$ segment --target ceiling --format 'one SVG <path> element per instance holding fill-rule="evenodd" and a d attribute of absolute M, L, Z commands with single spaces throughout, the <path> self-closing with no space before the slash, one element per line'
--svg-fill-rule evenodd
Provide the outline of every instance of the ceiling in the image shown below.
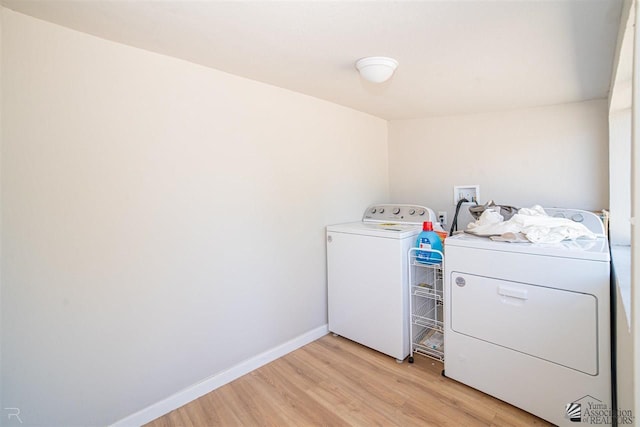
<path fill-rule="evenodd" d="M 4 7 L 103 38 L 182 59 L 326 100 L 388 119 L 399 119 L 493 111 L 567 103 L 608 97 L 621 10 L 621 0 L 506 0 L 342 1 L 211 1 L 75 0 L 0 0 Z M 389 56 L 399 60 L 399 67 L 390 81 L 377 85 L 361 80 L 353 63 L 364 56 Z"/>

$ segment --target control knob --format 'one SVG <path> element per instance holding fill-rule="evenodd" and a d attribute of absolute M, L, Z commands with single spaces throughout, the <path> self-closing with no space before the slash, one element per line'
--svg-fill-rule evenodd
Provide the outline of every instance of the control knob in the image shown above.
<path fill-rule="evenodd" d="M 574 222 L 578 222 L 579 223 L 584 221 L 584 218 L 582 214 L 578 213 L 573 215 L 572 214 L 571 218 Z"/>
<path fill-rule="evenodd" d="M 397 207 L 393 209 L 393 214 L 396 215 L 400 213 L 400 208 L 397 208 Z"/>

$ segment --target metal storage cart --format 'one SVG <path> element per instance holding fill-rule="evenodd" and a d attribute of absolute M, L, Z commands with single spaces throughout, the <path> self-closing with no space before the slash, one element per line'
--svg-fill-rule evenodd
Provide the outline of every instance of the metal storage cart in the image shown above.
<path fill-rule="evenodd" d="M 410 327 L 411 347 L 408 362 L 413 363 L 413 356 L 414 352 L 439 360 L 444 361 L 443 283 L 444 255 L 441 251 L 410 248 L 408 257 L 409 269 L 410 317 Z M 440 255 L 439 261 L 432 263 L 417 260 L 418 253 L 425 251 Z"/>

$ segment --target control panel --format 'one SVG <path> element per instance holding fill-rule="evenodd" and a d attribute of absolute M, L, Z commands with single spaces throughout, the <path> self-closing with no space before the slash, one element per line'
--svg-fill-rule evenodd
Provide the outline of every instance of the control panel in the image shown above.
<path fill-rule="evenodd" d="M 366 210 L 363 216 L 363 222 L 389 222 L 411 224 L 421 224 L 426 221 L 437 222 L 437 218 L 433 210 L 424 206 L 416 205 L 392 204 L 379 204 L 369 206 Z"/>
<path fill-rule="evenodd" d="M 598 216 L 591 212 L 575 209 L 553 208 L 544 208 L 545 212 L 552 217 L 569 219 L 575 222 L 582 223 L 584 226 L 595 234 L 604 235 L 604 225 L 602 221 Z"/>

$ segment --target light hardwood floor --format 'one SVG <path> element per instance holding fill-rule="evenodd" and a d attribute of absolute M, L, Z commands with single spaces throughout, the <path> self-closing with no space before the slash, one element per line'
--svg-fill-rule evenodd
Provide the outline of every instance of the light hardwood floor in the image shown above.
<path fill-rule="evenodd" d="M 547 422 L 496 399 L 441 375 L 442 363 L 417 355 L 414 364 L 398 364 L 394 359 L 350 341 L 330 334 L 252 372 L 146 425 L 147 427 L 254 426 L 534 426 L 551 426 Z"/>

